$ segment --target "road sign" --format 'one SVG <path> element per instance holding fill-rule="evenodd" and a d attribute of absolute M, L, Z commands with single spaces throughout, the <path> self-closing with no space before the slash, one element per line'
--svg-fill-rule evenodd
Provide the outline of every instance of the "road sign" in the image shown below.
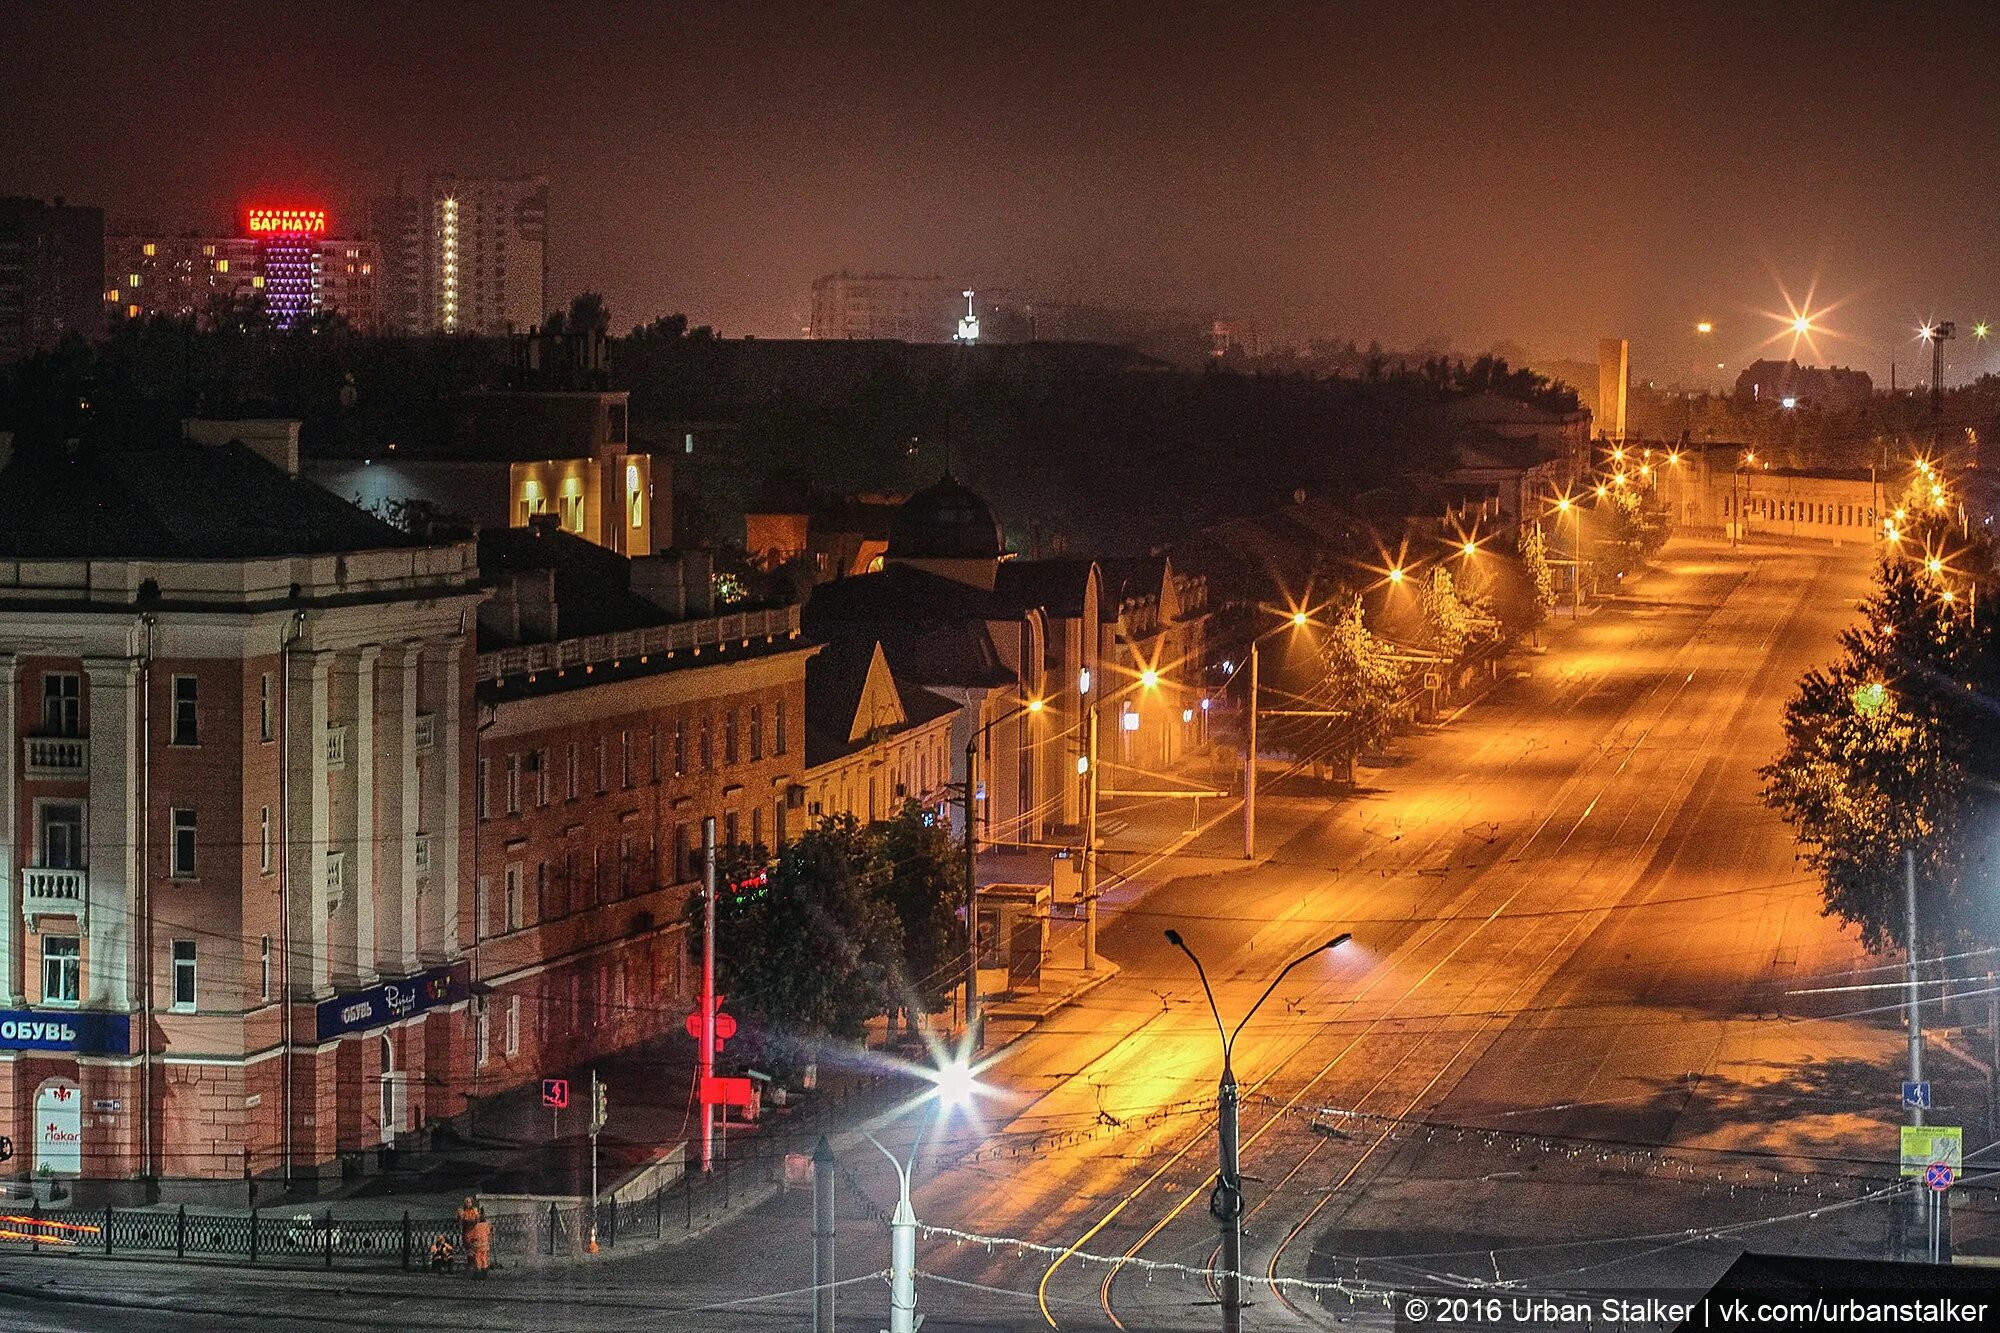
<path fill-rule="evenodd" d="M 701 1099 L 704 1104 L 747 1107 L 754 1107 L 756 1100 L 752 1082 L 748 1077 L 723 1077 L 711 1076 L 702 1080 Z"/>
<path fill-rule="evenodd" d="M 1905 1178 L 1922 1178 L 1933 1164 L 1944 1164 L 1955 1172 L 1963 1167 L 1963 1129 L 1955 1126 L 1902 1126 L 1901 1131 L 1901 1176 Z"/>
<path fill-rule="evenodd" d="M 726 1041 L 736 1035 L 738 1028 L 737 1022 L 732 1015 L 722 1012 L 717 1012 L 714 1023 L 715 1045 L 717 1051 L 721 1051 Z M 701 1015 L 698 1010 L 686 1019 L 686 1029 L 691 1037 L 697 1041 L 701 1040 Z"/>
<path fill-rule="evenodd" d="M 1906 1108 L 1928 1109 L 1932 1108 L 1932 1086 L 1929 1080 L 1923 1081 L 1903 1081 L 1902 1086 L 1902 1105 Z"/>
<path fill-rule="evenodd" d="M 542 1082 L 542 1102 L 545 1107 L 559 1110 L 569 1107 L 569 1081 L 565 1078 L 545 1078 Z"/>
<path fill-rule="evenodd" d="M 10 1136 L 0 1135 L 0 1161 L 12 1160 L 14 1147 Z"/>
<path fill-rule="evenodd" d="M 1926 1168 L 1923 1179 L 1926 1186 L 1937 1193 L 1950 1189 L 1954 1181 L 1954 1171 L 1951 1165 L 1941 1161 L 1932 1163 Z"/>

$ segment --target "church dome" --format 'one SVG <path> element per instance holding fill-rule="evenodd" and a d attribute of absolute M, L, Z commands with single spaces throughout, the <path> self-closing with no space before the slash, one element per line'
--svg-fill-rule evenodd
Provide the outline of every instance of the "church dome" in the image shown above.
<path fill-rule="evenodd" d="M 983 498 L 948 475 L 910 497 L 896 512 L 890 522 L 887 554 L 890 559 L 956 559 L 997 560 L 1003 555 L 1003 532 Z"/>

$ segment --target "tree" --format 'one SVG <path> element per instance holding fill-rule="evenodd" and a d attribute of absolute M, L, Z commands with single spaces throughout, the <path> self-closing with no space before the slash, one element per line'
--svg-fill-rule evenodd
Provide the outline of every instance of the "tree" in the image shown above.
<path fill-rule="evenodd" d="M 1456 662 L 1468 648 L 1472 633 L 1471 618 L 1457 595 L 1451 574 L 1440 564 L 1433 567 L 1431 579 L 1424 591 L 1422 606 L 1424 639 L 1428 648 L 1447 663 Z"/>
<path fill-rule="evenodd" d="M 1524 526 L 1518 538 L 1519 553 L 1532 585 L 1532 595 L 1529 624 L 1525 627 L 1533 631 L 1552 614 L 1557 602 L 1557 594 L 1552 566 L 1549 561 L 1546 538 L 1539 523 Z"/>
<path fill-rule="evenodd" d="M 907 801 L 889 818 L 866 829 L 869 858 L 866 874 L 868 891 L 893 911 L 899 924 L 900 954 L 895 985 L 897 1009 L 933 1013 L 943 1009 L 946 995 L 961 981 L 966 948 L 965 928 L 960 911 L 964 893 L 963 865 L 946 827 L 913 801 Z"/>
<path fill-rule="evenodd" d="M 602 294 L 592 291 L 585 291 L 578 294 L 572 299 L 567 319 L 567 332 L 584 337 L 607 334 L 610 328 L 611 316 Z"/>
<path fill-rule="evenodd" d="M 851 817 L 825 820 L 786 847 L 761 870 L 751 857 L 736 863 L 717 891 L 717 986 L 739 1014 L 757 1020 L 759 1037 L 773 1062 L 788 1068 L 805 1063 L 826 1039 L 854 1041 L 864 1036 L 866 1021 L 887 1011 L 892 1000 L 891 979 L 901 960 L 901 927 L 894 910 L 884 898 L 868 890 L 859 872 L 871 859 L 862 830 Z M 698 893 L 687 904 L 691 946 L 700 951 L 703 908 Z"/>
<path fill-rule="evenodd" d="M 1406 686 L 1405 666 L 1366 626 L 1361 599 L 1357 596 L 1335 619 L 1324 637 L 1323 658 L 1326 676 L 1314 699 L 1316 705 L 1342 714 L 1333 724 L 1350 786 L 1354 781 L 1354 759 L 1360 751 L 1379 748 L 1388 742 L 1403 714 L 1402 701 Z"/>
<path fill-rule="evenodd" d="M 1916 853 L 1921 945 L 1941 947 L 1995 938 L 1990 869 L 1993 857 L 1995 743 L 2000 740 L 1991 705 L 1996 674 L 1991 633 L 1974 629 L 1968 609 L 1918 561 L 1889 557 L 1878 567 L 1875 590 L 1862 606 L 1862 623 L 1842 634 L 1842 656 L 1829 667 L 1806 673 L 1784 713 L 1785 750 L 1763 771 L 1765 800 L 1796 828 L 1806 859 L 1822 879 L 1825 911 L 1859 928 L 1866 946 L 1907 945 L 1901 860 L 1905 850 Z"/>

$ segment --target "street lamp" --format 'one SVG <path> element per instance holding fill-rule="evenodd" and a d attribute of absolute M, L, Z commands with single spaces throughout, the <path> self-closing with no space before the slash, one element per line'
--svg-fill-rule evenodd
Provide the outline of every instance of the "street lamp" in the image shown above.
<path fill-rule="evenodd" d="M 978 728 L 968 738 L 965 750 L 965 780 L 963 788 L 963 850 L 965 881 L 965 904 L 967 931 L 965 1022 L 969 1050 L 977 1051 L 981 1043 L 978 1002 L 978 979 L 979 955 L 976 868 L 977 757 L 980 742 L 993 728 L 1023 715 L 1039 715 L 1046 709 L 1046 701 L 1035 697 Z"/>
<path fill-rule="evenodd" d="M 1257 716 L 1260 687 L 1260 646 L 1263 640 L 1285 628 L 1302 629 L 1311 623 L 1309 614 L 1304 608 L 1293 610 L 1284 623 L 1253 637 L 1249 645 L 1248 662 L 1249 677 L 1245 718 L 1245 740 L 1244 855 L 1246 862 L 1255 860 L 1256 797 L 1258 766 Z M 1390 570 L 1390 582 L 1401 582 L 1402 572 L 1399 568 Z"/>
<path fill-rule="evenodd" d="M 1232 1064 L 1233 1042 L 1289 972 L 1310 959 L 1348 942 L 1353 937 L 1348 931 L 1339 934 L 1287 963 L 1232 1030 L 1226 1032 L 1203 964 L 1176 929 L 1166 929 L 1163 937 L 1188 957 L 1195 967 L 1221 1038 L 1223 1061 L 1217 1092 L 1218 1180 L 1210 1199 L 1210 1212 L 1217 1222 L 1221 1240 L 1220 1291 L 1224 1333 L 1239 1333 L 1241 1326 L 1242 1213 L 1243 1202 L 1239 1164 L 1238 1109 L 1241 1095 Z"/>
<path fill-rule="evenodd" d="M 890 1316 L 889 1333 L 915 1333 L 921 1321 L 916 1314 L 915 1267 L 917 1222 L 910 1198 L 911 1180 L 925 1130 L 938 1120 L 969 1105 L 979 1087 L 972 1069 L 963 1058 L 954 1058 L 926 1075 L 934 1084 L 926 1098 L 935 1102 L 936 1110 L 920 1124 L 906 1159 L 900 1160 L 871 1133 L 864 1135 L 889 1161 L 897 1176 L 900 1196 L 891 1220 Z"/>

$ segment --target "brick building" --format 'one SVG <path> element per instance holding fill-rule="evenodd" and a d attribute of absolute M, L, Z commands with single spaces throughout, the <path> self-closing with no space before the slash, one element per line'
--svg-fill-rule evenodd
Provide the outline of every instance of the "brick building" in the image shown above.
<path fill-rule="evenodd" d="M 800 639 L 796 607 L 717 613 L 705 559 L 670 554 L 630 560 L 545 523 L 481 534 L 481 570 L 499 586 L 481 614 L 476 773 L 477 846 L 472 897 L 480 998 L 473 1088 L 493 1093 L 682 1026 L 693 993 L 682 912 L 700 876 L 701 819 L 714 815 L 722 844 L 774 847 L 803 828 L 807 649 Z"/>
<path fill-rule="evenodd" d="M 176 445 L 15 457 L 0 472 L 0 1011 L 0 1128 L 17 1144 L 13 1169 L 137 1184 L 240 1179 L 242 1172 L 312 1174 L 458 1109 L 448 1096 L 465 1079 L 472 906 L 459 889 L 474 849 L 469 821 L 474 608 L 480 598 L 472 543 L 423 543 L 374 520 L 240 446 Z"/>

